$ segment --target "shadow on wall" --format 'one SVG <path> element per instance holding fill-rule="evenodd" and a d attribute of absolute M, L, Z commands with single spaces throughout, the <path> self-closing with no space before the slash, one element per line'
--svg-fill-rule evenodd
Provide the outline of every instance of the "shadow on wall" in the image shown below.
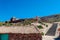
<path fill-rule="evenodd" d="M 58 37 L 53 40 L 60 40 L 60 36 L 58 36 Z"/>

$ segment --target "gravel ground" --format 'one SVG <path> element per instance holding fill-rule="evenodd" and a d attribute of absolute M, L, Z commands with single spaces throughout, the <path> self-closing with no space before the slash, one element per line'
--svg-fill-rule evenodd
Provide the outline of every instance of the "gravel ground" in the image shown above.
<path fill-rule="evenodd" d="M 44 36 L 43 35 L 42 40 L 54 40 L 54 36 Z"/>

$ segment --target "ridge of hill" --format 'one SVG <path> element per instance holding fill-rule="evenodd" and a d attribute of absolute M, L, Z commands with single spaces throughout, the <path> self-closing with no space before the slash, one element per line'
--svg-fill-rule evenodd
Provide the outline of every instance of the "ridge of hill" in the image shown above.
<path fill-rule="evenodd" d="M 59 22 L 60 20 L 60 14 L 57 14 L 53 15 L 41 17 L 41 20 L 45 22 Z"/>

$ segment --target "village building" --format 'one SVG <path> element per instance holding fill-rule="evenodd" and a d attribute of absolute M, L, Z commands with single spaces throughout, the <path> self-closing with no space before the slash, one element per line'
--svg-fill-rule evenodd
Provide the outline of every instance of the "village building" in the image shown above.
<path fill-rule="evenodd" d="M 16 23 L 25 21 L 25 19 L 17 19 L 14 17 L 12 17 L 9 22 L 12 23 Z"/>
<path fill-rule="evenodd" d="M 1 26 L 0 29 L 0 40 L 42 40 L 42 36 L 41 36 L 40 32 L 37 27 L 33 26 L 16 26 L 18 27 L 14 26 L 10 26 L 10 27 L 5 26 Z"/>
<path fill-rule="evenodd" d="M 24 22 L 26 20 L 31 20 L 35 22 L 36 21 L 37 22 L 41 19 L 37 16 L 34 18 L 30 18 L 22 19 L 18 19 L 14 17 L 11 18 L 9 22 L 12 23 Z"/>

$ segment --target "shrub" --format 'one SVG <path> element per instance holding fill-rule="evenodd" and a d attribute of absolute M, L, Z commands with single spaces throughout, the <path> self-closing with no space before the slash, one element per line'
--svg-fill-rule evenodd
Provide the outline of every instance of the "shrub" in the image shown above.
<path fill-rule="evenodd" d="M 40 28 L 38 29 L 40 29 L 44 28 L 40 25 L 36 27 Z"/>
<path fill-rule="evenodd" d="M 48 27 L 48 25 L 45 26 Z"/>
<path fill-rule="evenodd" d="M 44 35 L 43 31 L 41 34 L 42 35 Z"/>

